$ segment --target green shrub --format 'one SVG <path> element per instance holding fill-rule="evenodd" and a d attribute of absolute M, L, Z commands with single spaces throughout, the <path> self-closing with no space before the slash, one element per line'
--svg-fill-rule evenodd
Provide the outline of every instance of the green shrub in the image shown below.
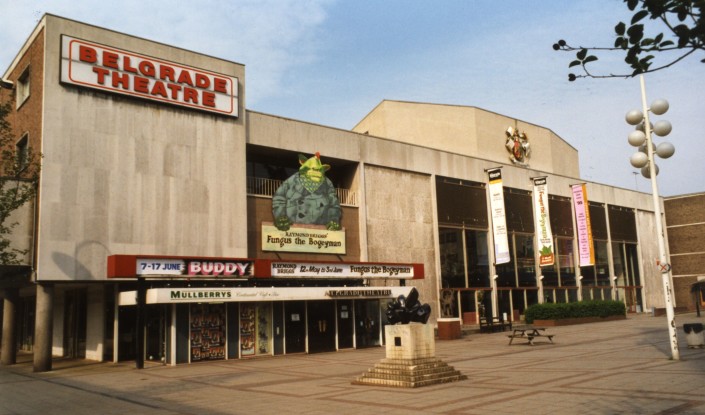
<path fill-rule="evenodd" d="M 568 303 L 552 303 L 536 304 L 528 307 L 525 311 L 525 318 L 527 323 L 531 324 L 535 320 L 553 320 L 570 318 L 589 317 L 605 317 L 626 314 L 626 307 L 624 303 L 620 301 L 608 300 L 592 300 Z"/>

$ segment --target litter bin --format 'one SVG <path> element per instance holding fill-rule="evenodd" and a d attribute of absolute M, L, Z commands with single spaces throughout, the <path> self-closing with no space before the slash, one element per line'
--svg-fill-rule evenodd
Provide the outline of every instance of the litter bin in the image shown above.
<path fill-rule="evenodd" d="M 687 323 L 683 325 L 684 332 L 686 333 L 686 340 L 689 348 L 701 347 L 699 348 L 705 347 L 705 333 L 703 330 L 703 323 Z"/>
<path fill-rule="evenodd" d="M 450 340 L 457 339 L 461 338 L 461 324 L 459 318 L 437 318 L 438 328 L 438 336 L 439 340 Z"/>

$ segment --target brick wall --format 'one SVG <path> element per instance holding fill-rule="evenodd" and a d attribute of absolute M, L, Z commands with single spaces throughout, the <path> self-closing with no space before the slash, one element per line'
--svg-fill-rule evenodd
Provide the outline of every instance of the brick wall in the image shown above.
<path fill-rule="evenodd" d="M 690 285 L 697 281 L 699 276 L 705 278 L 705 193 L 701 193 L 664 199 L 664 208 L 668 237 L 668 242 L 670 250 L 675 300 L 677 306 L 681 307 L 685 306 L 690 310 L 695 310 L 694 296 L 690 293 Z"/>

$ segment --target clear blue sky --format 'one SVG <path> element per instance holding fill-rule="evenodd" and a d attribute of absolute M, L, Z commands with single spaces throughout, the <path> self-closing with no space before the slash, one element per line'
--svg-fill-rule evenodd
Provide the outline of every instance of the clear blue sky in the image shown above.
<path fill-rule="evenodd" d="M 612 45 L 614 24 L 631 16 L 621 0 L 504 0 L 470 0 L 438 1 L 402 0 L 373 1 L 297 0 L 129 1 L 103 2 L 83 0 L 0 0 L 3 17 L 0 26 L 0 72 L 5 70 L 43 13 L 49 13 L 246 64 L 247 109 L 345 129 L 350 129 L 383 99 L 402 100 L 475 106 L 549 128 L 580 151 L 580 167 L 582 179 L 647 192 L 651 182 L 634 174 L 628 159 L 634 151 L 625 138 L 632 129 L 623 119 L 628 110 L 642 106 L 638 79 L 584 80 L 567 82 L 568 64 L 574 55 L 552 51 L 551 45 L 561 37 L 578 46 Z M 673 158 L 660 161 L 659 190 L 665 196 L 705 191 L 705 127 L 697 124 L 705 119 L 705 64 L 700 63 L 704 53 L 646 78 L 648 101 L 666 97 L 672 106 L 668 113 L 654 120 L 667 119 L 674 125 L 669 140 L 677 147 Z M 595 69 L 620 73 L 628 70 L 619 57 L 602 57 Z"/>

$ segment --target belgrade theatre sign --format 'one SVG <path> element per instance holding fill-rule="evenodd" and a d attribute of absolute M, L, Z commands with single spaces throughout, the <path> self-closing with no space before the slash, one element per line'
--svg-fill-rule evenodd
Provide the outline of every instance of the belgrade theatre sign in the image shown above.
<path fill-rule="evenodd" d="M 61 82 L 186 107 L 212 112 L 234 117 L 238 117 L 238 82 L 237 78 L 150 57 L 62 35 Z"/>

